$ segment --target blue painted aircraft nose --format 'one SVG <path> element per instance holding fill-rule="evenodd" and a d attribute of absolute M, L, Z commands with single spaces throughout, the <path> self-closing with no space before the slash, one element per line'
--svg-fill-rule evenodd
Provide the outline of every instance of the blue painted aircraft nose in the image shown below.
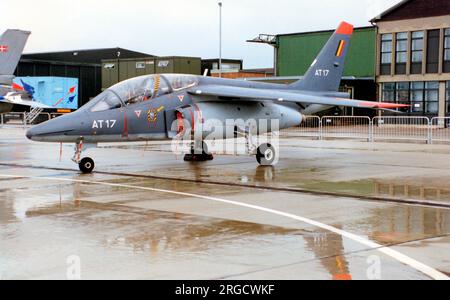
<path fill-rule="evenodd" d="M 71 141 L 71 134 L 74 130 L 79 129 L 79 123 L 75 114 L 71 114 L 56 118 L 40 124 L 34 126 L 27 131 L 25 135 L 29 139 L 34 141 L 49 142 L 67 142 Z"/>
<path fill-rule="evenodd" d="M 33 129 L 35 128 L 32 128 L 28 129 L 26 133 L 26 137 L 31 140 L 32 140 L 33 134 L 34 136 Z"/>
<path fill-rule="evenodd" d="M 31 140 L 37 140 L 36 137 L 39 136 L 44 136 L 49 133 L 50 133 L 50 126 L 48 126 L 47 122 L 44 123 L 36 125 L 31 128 L 27 130 L 26 135 L 27 138 Z"/>

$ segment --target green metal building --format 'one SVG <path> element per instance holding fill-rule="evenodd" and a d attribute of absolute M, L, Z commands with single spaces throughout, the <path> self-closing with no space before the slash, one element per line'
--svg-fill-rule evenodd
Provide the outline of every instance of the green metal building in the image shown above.
<path fill-rule="evenodd" d="M 319 52 L 331 36 L 333 31 L 326 31 L 277 35 L 276 71 L 278 76 L 299 76 L 305 73 Z M 360 78 L 374 78 L 376 65 L 375 61 L 376 51 L 376 34 L 375 27 L 364 27 L 360 28 L 356 28 L 352 38 L 344 72 L 344 76 Z"/>
<path fill-rule="evenodd" d="M 352 98 L 377 101 L 377 87 L 375 79 L 376 71 L 376 31 L 375 27 L 361 27 L 355 29 L 351 40 L 349 52 L 347 56 L 343 77 L 341 84 L 341 91 L 350 92 Z M 275 44 L 271 44 L 275 47 L 275 66 L 277 76 L 285 82 L 293 81 L 304 75 L 320 51 L 334 32 L 334 30 L 323 31 L 276 35 Z M 376 112 L 363 109 L 348 109 L 338 112 L 345 115 L 365 115 L 374 116 Z"/>
<path fill-rule="evenodd" d="M 201 58 L 197 57 L 179 57 L 175 56 L 169 57 L 156 57 L 151 56 L 147 57 L 126 59 L 118 59 L 102 60 L 102 91 L 117 83 L 127 79 L 143 75 L 154 74 L 175 73 L 201 75 Z"/>

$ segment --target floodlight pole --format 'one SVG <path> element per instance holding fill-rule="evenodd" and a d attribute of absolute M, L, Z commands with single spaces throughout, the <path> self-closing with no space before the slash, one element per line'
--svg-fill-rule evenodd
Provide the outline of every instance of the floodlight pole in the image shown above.
<path fill-rule="evenodd" d="M 219 78 L 223 77 L 222 76 L 222 2 L 220 2 L 218 3 L 219 7 L 219 66 L 218 64 L 219 72 Z"/>

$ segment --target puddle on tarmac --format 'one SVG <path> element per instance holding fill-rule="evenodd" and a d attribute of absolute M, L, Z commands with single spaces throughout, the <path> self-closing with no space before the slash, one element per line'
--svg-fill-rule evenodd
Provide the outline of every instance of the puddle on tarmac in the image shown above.
<path fill-rule="evenodd" d="M 217 168 L 217 166 L 208 167 L 204 166 L 192 165 L 187 168 L 173 168 L 153 171 L 151 175 L 162 175 L 175 178 L 217 181 L 219 182 L 243 184 L 272 187 L 289 188 L 296 188 L 322 192 L 340 193 L 358 196 L 374 196 L 391 198 L 421 200 L 447 201 L 450 202 L 450 187 L 444 178 L 424 178 L 410 177 L 382 179 L 367 179 L 344 181 L 329 179 L 331 175 L 327 173 L 326 169 L 314 168 L 307 168 L 291 170 L 287 170 L 282 168 L 260 166 L 250 171 L 244 167 L 237 167 L 233 164 L 233 169 L 227 168 Z"/>
<path fill-rule="evenodd" d="M 424 200 L 433 200 L 437 201 L 450 202 L 450 187 L 437 187 L 421 185 L 417 185 L 412 183 L 398 183 L 388 180 L 384 181 L 380 180 L 357 180 L 359 181 L 336 182 L 303 182 L 295 187 L 317 191 L 343 193 L 347 194 L 367 196 L 372 196 L 403 199 Z"/>

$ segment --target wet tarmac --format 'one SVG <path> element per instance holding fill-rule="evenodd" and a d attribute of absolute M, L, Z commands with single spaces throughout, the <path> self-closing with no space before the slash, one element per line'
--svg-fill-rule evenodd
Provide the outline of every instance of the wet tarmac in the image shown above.
<path fill-rule="evenodd" d="M 73 145 L 64 145 L 61 160 L 59 145 L 35 143 L 26 140 L 23 129 L 0 128 L 0 279 L 67 279 L 75 258 L 79 261 L 81 279 L 446 279 L 450 272 L 450 146 L 442 145 L 391 144 L 342 141 L 313 141 L 293 139 L 281 139 L 281 161 L 274 167 L 258 167 L 254 157 L 217 155 L 213 161 L 202 163 L 187 163 L 171 152 L 168 143 L 105 145 L 87 152 L 96 162 L 96 173 L 82 176 L 70 158 L 73 154 Z"/>

